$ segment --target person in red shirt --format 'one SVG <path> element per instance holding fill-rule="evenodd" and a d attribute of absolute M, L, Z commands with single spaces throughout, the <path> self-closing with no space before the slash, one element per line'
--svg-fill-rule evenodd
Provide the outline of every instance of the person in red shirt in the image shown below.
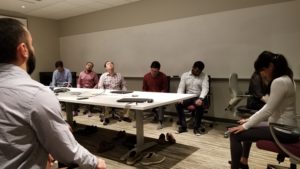
<path fill-rule="evenodd" d="M 167 76 L 162 72 L 160 72 L 160 66 L 161 66 L 159 62 L 157 61 L 153 61 L 150 67 L 150 72 L 144 75 L 143 84 L 143 91 L 158 92 L 168 92 L 168 83 Z"/>
<path fill-rule="evenodd" d="M 168 92 L 169 88 L 168 80 L 166 75 L 162 72 L 160 70 L 161 65 L 160 64 L 158 61 L 153 61 L 150 67 L 150 72 L 144 75 L 143 82 L 143 91 L 156 92 Z M 163 116 L 163 112 L 159 113 L 158 114 L 157 109 L 155 109 L 151 110 L 155 113 L 155 117 L 154 119 L 156 120 L 158 116 L 159 123 L 158 128 L 159 129 L 163 128 L 162 127 Z"/>
<path fill-rule="evenodd" d="M 93 70 L 94 64 L 91 62 L 87 62 L 85 66 L 85 69 L 81 72 L 80 73 L 77 82 L 77 88 L 95 88 L 97 86 L 98 82 L 98 75 Z"/>
<path fill-rule="evenodd" d="M 85 66 L 85 68 L 82 72 L 81 71 L 77 80 L 77 88 L 94 88 L 96 87 L 98 83 L 98 78 L 99 80 L 97 73 L 96 74 L 93 70 L 94 65 L 93 62 L 87 62 Z M 83 113 L 88 115 L 90 118 L 92 115 L 91 113 L 93 109 L 93 106 L 89 105 L 88 105 L 84 111 Z M 72 114 L 76 115 L 78 114 L 78 110 L 79 106 L 77 104 L 75 107 L 75 113 Z"/>

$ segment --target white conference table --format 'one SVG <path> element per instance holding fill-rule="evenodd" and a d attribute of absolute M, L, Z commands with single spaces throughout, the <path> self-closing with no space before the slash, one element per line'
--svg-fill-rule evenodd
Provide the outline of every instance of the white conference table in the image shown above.
<path fill-rule="evenodd" d="M 134 151 L 138 153 L 155 145 L 155 143 L 144 143 L 143 115 L 143 111 L 150 109 L 167 105 L 179 102 L 179 101 L 184 100 L 195 97 L 197 96 L 193 94 L 164 93 L 154 92 L 148 92 L 134 91 L 131 93 L 123 94 L 119 94 L 111 93 L 111 90 L 95 89 L 71 88 L 67 88 L 71 90 L 63 93 L 58 93 L 57 97 L 60 102 L 65 102 L 66 104 L 67 121 L 72 123 L 73 119 L 72 109 L 73 104 L 81 104 L 102 106 L 109 107 L 130 109 L 135 111 L 136 121 L 136 129 L 137 143 L 134 149 L 130 151 L 121 158 L 123 160 L 128 156 L 130 152 Z M 153 102 L 149 103 L 148 102 L 140 103 L 132 103 L 118 102 L 116 101 L 122 98 L 146 98 L 153 99 Z M 83 99 L 77 99 L 79 98 L 85 98 Z"/>

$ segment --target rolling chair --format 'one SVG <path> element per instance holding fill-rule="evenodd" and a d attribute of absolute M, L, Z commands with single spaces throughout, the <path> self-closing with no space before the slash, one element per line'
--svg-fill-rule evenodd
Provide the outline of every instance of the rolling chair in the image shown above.
<path fill-rule="evenodd" d="M 278 153 L 277 158 L 277 160 L 279 163 L 284 161 L 285 157 L 289 157 L 291 162 L 290 165 L 290 169 L 296 169 L 298 164 L 300 163 L 300 128 L 283 125 L 279 124 L 271 123 L 269 125 L 271 133 L 274 139 L 274 141 L 264 140 L 260 140 L 256 142 L 256 146 L 260 149 Z M 274 132 L 274 127 L 290 131 L 290 134 L 294 135 L 299 137 L 299 138 L 298 142 L 290 144 L 282 144 L 277 138 Z M 281 167 L 274 165 L 268 164 L 266 169 L 275 169 Z"/>
<path fill-rule="evenodd" d="M 229 89 L 231 96 L 231 98 L 229 102 L 227 108 L 226 106 L 225 111 L 234 111 L 235 106 L 236 107 L 236 111 L 234 113 L 243 118 L 248 117 L 255 113 L 258 110 L 248 109 L 246 105 L 242 105 L 238 106 L 239 103 L 245 98 L 247 98 L 251 96 L 242 92 L 239 88 L 238 81 L 238 77 L 237 73 L 232 73 L 229 78 Z"/>
<path fill-rule="evenodd" d="M 202 117 L 201 128 L 201 132 L 205 132 L 206 130 L 206 126 L 208 126 L 212 128 L 213 126 L 213 122 L 205 120 L 204 121 Z M 203 114 L 205 114 L 209 112 L 210 102 L 210 96 L 208 95 L 204 100 L 204 110 Z M 195 105 L 191 105 L 187 107 L 186 111 L 190 113 L 191 113 L 192 118 L 192 120 L 196 109 Z"/>
<path fill-rule="evenodd" d="M 209 91 L 207 95 L 203 101 L 204 103 L 203 108 L 204 106 L 204 110 L 201 124 L 201 132 L 205 132 L 206 130 L 206 126 L 208 126 L 212 128 L 213 127 L 213 123 L 212 121 L 204 120 L 204 114 L 207 114 L 209 111 L 210 106 L 211 102 L 211 79 L 210 75 L 208 75 L 209 89 Z M 185 111 L 187 112 L 185 113 L 190 113 L 192 118 L 191 119 L 192 121 L 195 113 L 196 108 L 195 105 L 191 105 L 187 107 Z M 180 122 L 176 123 L 179 124 L 179 123 Z"/>
<path fill-rule="evenodd" d="M 238 77 L 237 73 L 232 73 L 229 78 L 229 90 L 231 97 L 230 101 L 229 101 L 228 105 L 225 109 L 225 111 L 229 111 L 234 113 L 235 116 L 239 116 L 241 118 L 245 118 L 249 117 L 257 111 L 257 110 L 250 109 L 245 105 L 239 105 L 240 101 L 251 96 L 251 95 L 246 94 L 239 89 L 238 78 Z M 226 138 L 230 137 L 228 131 L 225 131 L 224 136 Z"/>

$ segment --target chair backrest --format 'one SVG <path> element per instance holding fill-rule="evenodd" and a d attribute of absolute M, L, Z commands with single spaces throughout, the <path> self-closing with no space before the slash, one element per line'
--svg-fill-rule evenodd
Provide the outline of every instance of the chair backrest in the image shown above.
<path fill-rule="evenodd" d="M 208 76 L 209 90 L 207 96 L 205 97 L 203 101 L 204 101 L 204 107 L 207 111 L 208 110 L 211 104 L 212 91 L 211 90 L 211 77 L 209 74 Z"/>
<path fill-rule="evenodd" d="M 53 72 L 39 72 L 40 83 L 44 84 L 45 86 L 49 86 L 52 81 L 52 76 Z"/>
<path fill-rule="evenodd" d="M 237 96 L 242 94 L 242 93 L 239 88 L 238 81 L 238 77 L 237 73 L 231 73 L 230 77 L 229 78 L 229 89 L 230 93 L 232 96 L 233 97 L 237 97 Z"/>
<path fill-rule="evenodd" d="M 98 78 L 100 81 L 100 78 L 102 74 L 103 73 L 97 73 Z"/>
<path fill-rule="evenodd" d="M 228 105 L 225 109 L 226 110 L 233 110 L 233 108 L 244 98 L 241 95 L 242 93 L 239 88 L 238 81 L 238 77 L 237 73 L 231 73 L 229 79 L 229 91 L 231 96 L 231 100 L 230 98 Z"/>
<path fill-rule="evenodd" d="M 167 84 L 168 88 L 167 91 L 169 94 L 170 90 L 170 83 L 171 77 L 169 76 L 167 76 Z"/>
<path fill-rule="evenodd" d="M 72 80 L 72 81 L 71 83 L 72 87 L 76 87 L 77 85 L 77 79 L 76 72 L 71 72 Z"/>

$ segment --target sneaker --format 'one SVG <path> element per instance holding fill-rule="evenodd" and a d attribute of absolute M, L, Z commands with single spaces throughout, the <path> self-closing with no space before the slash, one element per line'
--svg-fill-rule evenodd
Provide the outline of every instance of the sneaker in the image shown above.
<path fill-rule="evenodd" d="M 123 117 L 122 120 L 126 122 L 130 122 L 128 123 L 132 122 L 132 119 L 128 117 Z"/>
<path fill-rule="evenodd" d="M 137 161 L 141 160 L 143 156 L 142 155 L 137 153 L 136 151 L 132 151 L 132 153 L 131 151 L 128 157 L 127 156 L 126 164 L 130 165 L 134 165 Z"/>
<path fill-rule="evenodd" d="M 175 144 L 176 142 L 175 138 L 174 137 L 171 133 L 167 133 L 166 135 L 167 141 L 171 144 Z"/>
<path fill-rule="evenodd" d="M 154 153 L 155 152 L 152 152 L 148 153 L 144 156 L 140 162 L 143 165 L 150 165 L 162 163 L 165 159 L 166 157 L 162 155 Z"/>
<path fill-rule="evenodd" d="M 201 134 L 200 129 L 194 129 L 193 131 L 196 136 L 200 136 Z"/>
<path fill-rule="evenodd" d="M 103 124 L 104 125 L 110 124 L 108 123 L 110 122 L 108 118 L 105 118 Z"/>
<path fill-rule="evenodd" d="M 162 133 L 161 133 L 157 141 L 158 144 L 164 144 L 166 141 L 166 136 Z"/>
<path fill-rule="evenodd" d="M 176 130 L 176 134 L 181 134 L 179 133 L 187 132 L 187 129 L 182 127 L 179 127 L 177 131 Z"/>

